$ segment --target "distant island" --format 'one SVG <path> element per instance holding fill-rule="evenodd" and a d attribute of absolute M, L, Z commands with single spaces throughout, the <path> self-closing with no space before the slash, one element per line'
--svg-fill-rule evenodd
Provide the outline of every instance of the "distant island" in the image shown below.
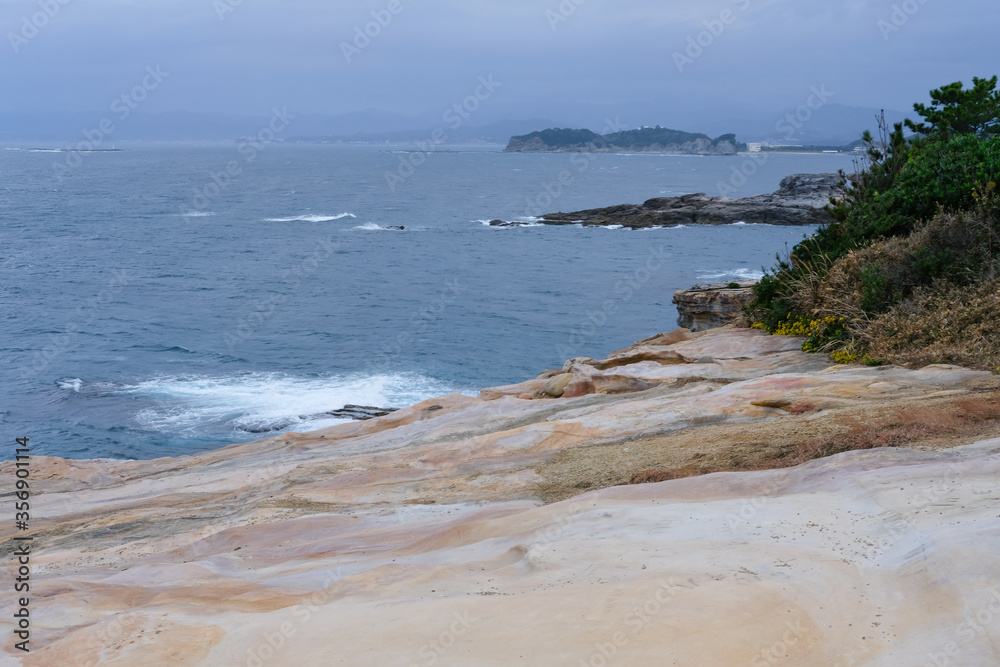
<path fill-rule="evenodd" d="M 571 129 L 553 128 L 512 137 L 504 152 L 646 152 L 697 155 L 735 155 L 740 151 L 746 149 L 746 145 L 737 142 L 735 134 L 725 134 L 715 139 L 703 134 L 673 130 L 656 126 L 602 135 L 586 129 Z"/>

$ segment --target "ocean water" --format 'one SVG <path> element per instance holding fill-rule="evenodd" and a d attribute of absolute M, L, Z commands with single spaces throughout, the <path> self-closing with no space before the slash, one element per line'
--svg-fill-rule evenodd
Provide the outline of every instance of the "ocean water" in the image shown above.
<path fill-rule="evenodd" d="M 453 147 L 452 152 L 413 154 L 404 146 L 272 144 L 251 151 L 234 145 L 129 145 L 121 152 L 68 154 L 13 147 L 0 148 L 0 415 L 3 437 L 30 436 L 35 452 L 77 458 L 151 458 L 202 451 L 287 430 L 306 431 L 339 422 L 323 413 L 351 404 L 398 407 L 451 391 L 475 394 L 482 387 L 522 381 L 573 356 L 602 356 L 650 334 L 676 328 L 672 292 L 700 281 L 753 277 L 812 229 L 740 224 L 637 231 L 540 226 L 493 228 L 483 223 L 494 218 L 529 221 L 541 212 L 575 210 L 700 191 L 716 194 L 722 182 L 742 196 L 773 191 L 788 173 L 850 170 L 850 158 L 830 155 L 772 156 L 761 166 L 744 157 L 502 154 L 497 147 Z"/>

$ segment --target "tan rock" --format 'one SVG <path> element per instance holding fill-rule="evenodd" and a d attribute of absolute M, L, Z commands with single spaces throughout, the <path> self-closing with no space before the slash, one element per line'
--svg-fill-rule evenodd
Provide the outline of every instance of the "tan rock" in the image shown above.
<path fill-rule="evenodd" d="M 547 386 L 549 381 L 543 378 L 539 378 L 516 384 L 489 388 L 481 390 L 479 396 L 480 399 L 489 401 L 498 399 L 504 396 L 516 396 L 522 394 L 534 394 L 542 390 Z"/>
<path fill-rule="evenodd" d="M 552 377 L 538 393 L 540 397 L 558 398 L 563 396 L 566 388 L 574 378 L 573 373 L 563 373 Z"/>
<path fill-rule="evenodd" d="M 677 322 L 680 327 L 696 332 L 729 325 L 742 315 L 744 307 L 754 299 L 753 288 L 757 281 L 737 281 L 730 283 L 713 283 L 696 285 L 688 289 L 677 291 L 673 296 L 673 302 L 676 306 L 679 316 Z"/>
<path fill-rule="evenodd" d="M 133 462 L 33 459 L 32 531 L 37 547 L 32 557 L 32 653 L 23 656 L 13 648 L 11 613 L 0 619 L 6 639 L 0 663 L 29 665 L 349 665 L 621 664 L 626 665 L 924 665 L 951 651 L 954 664 L 1000 665 L 1000 517 L 1000 439 L 949 450 L 884 449 L 849 453 L 784 470 L 714 474 L 661 483 L 602 489 L 546 506 L 540 498 L 541 467 L 572 453 L 602 448 L 624 451 L 668 434 L 727 428 L 742 431 L 779 423 L 808 431 L 823 419 L 887 407 L 958 401 L 999 385 L 996 377 L 946 365 L 913 370 L 835 366 L 797 349 L 801 341 L 742 330 L 721 329 L 673 341 L 643 342 L 680 355 L 683 365 L 647 360 L 606 368 L 578 362 L 557 376 L 530 381 L 530 392 L 497 387 L 478 397 L 446 395 L 367 422 L 346 423 L 316 433 L 290 434 L 178 459 Z M 565 374 L 572 378 L 560 399 L 522 400 Z M 11 462 L 0 465 L 3 492 L 10 493 Z M 698 453 L 695 446 L 673 453 L 683 461 Z M 14 537 L 13 526 L 0 524 L 0 539 Z M 14 561 L 5 560 L 4 577 L 12 581 Z M 575 382 L 592 391 L 573 396 Z"/>

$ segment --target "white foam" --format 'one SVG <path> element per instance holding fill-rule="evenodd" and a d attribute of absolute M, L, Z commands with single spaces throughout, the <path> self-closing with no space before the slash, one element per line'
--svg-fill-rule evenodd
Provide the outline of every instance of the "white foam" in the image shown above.
<path fill-rule="evenodd" d="M 343 213 L 338 215 L 306 215 L 283 218 L 273 218 L 265 219 L 266 222 L 313 222 L 311 223 L 328 222 L 348 218 L 356 218 L 355 214 L 347 213 Z"/>
<path fill-rule="evenodd" d="M 75 378 L 71 379 L 61 380 L 57 382 L 57 386 L 61 389 L 70 390 L 79 393 L 83 385 L 83 380 L 79 378 Z"/>
<path fill-rule="evenodd" d="M 199 435 L 210 430 L 228 428 L 234 431 L 309 431 L 348 421 L 322 414 L 352 404 L 385 407 L 404 407 L 425 399 L 452 392 L 453 388 L 430 378 L 413 375 L 337 375 L 319 378 L 290 376 L 278 373 L 248 373 L 221 377 L 195 376 L 160 377 L 120 388 L 116 393 L 153 402 L 154 406 L 142 409 L 135 417 L 143 428 L 175 434 Z"/>
<path fill-rule="evenodd" d="M 381 226 L 375 223 L 370 222 L 353 228 L 354 230 L 373 231 L 425 231 L 426 227 L 393 226 Z"/>
<path fill-rule="evenodd" d="M 712 273 L 700 274 L 696 278 L 700 280 L 717 280 L 721 279 L 738 280 L 760 280 L 764 275 L 762 271 L 746 268 L 739 268 L 730 270 Z"/>
<path fill-rule="evenodd" d="M 203 212 L 197 211 L 192 212 L 182 213 L 175 214 L 179 216 L 187 218 L 192 217 L 212 217 L 216 215 L 216 213 L 207 211 Z"/>
<path fill-rule="evenodd" d="M 501 225 L 491 225 L 491 220 L 475 220 L 486 226 L 495 229 L 507 229 L 514 228 L 535 227 L 546 226 L 539 222 L 542 218 L 528 217 L 520 217 Z"/>

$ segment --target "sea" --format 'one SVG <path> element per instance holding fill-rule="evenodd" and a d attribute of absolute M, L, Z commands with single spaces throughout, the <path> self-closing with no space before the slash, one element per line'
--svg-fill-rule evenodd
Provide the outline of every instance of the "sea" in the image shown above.
<path fill-rule="evenodd" d="M 452 391 L 474 395 L 483 387 L 521 382 L 576 356 L 601 357 L 646 336 L 677 328 L 672 293 L 697 283 L 758 277 L 813 228 L 742 224 L 639 230 L 538 225 L 537 216 L 695 192 L 744 196 L 775 191 L 785 175 L 854 169 L 845 155 L 671 156 L 648 154 L 504 154 L 501 146 L 440 146 L 429 154 L 412 145 L 298 144 L 277 142 L 266 144 L 120 144 L 114 152 L 75 152 L 28 145 L 0 146 L 0 437 L 31 437 L 32 453 L 73 458 L 147 459 L 196 453 L 289 431 L 304 432 L 340 423 L 330 412 L 351 404 L 397 408 Z M 512 227 L 488 226 L 493 218 L 523 223 Z"/>

